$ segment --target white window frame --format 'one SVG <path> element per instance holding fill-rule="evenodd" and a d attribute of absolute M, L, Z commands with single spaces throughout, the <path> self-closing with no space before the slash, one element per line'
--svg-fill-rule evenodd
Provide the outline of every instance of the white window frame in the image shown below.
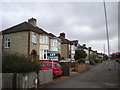
<path fill-rule="evenodd" d="M 71 45 L 71 50 L 74 51 L 75 51 L 75 46 L 73 45 Z"/>
<path fill-rule="evenodd" d="M 40 44 L 49 44 L 49 37 L 46 35 L 40 35 Z"/>
<path fill-rule="evenodd" d="M 32 32 L 32 43 L 36 43 L 36 35 L 38 35 L 34 32 Z"/>
<path fill-rule="evenodd" d="M 48 55 L 47 54 L 48 50 L 45 50 L 41 49 L 40 52 L 40 60 L 48 60 Z M 46 55 L 46 58 L 43 56 Z"/>
<path fill-rule="evenodd" d="M 11 38 L 6 38 L 5 41 L 5 48 L 10 48 L 11 46 Z M 10 47 L 9 44 L 8 43 L 10 43 Z"/>

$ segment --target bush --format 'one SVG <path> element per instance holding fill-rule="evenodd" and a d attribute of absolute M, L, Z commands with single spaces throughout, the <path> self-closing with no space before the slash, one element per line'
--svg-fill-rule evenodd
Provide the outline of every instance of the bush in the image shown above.
<path fill-rule="evenodd" d="M 99 59 L 95 59 L 94 61 L 95 63 L 99 63 L 101 61 Z"/>
<path fill-rule="evenodd" d="M 18 55 L 4 55 L 2 59 L 2 72 L 5 73 L 26 73 L 34 71 L 38 72 L 39 70 L 39 64 L 38 66 L 37 62 L 34 61 L 33 63 L 32 60 L 28 58 L 24 57 L 26 56 Z"/>
<path fill-rule="evenodd" d="M 81 64 L 85 64 L 85 60 L 82 58 L 80 59 L 78 59 L 78 63 Z"/>
<path fill-rule="evenodd" d="M 77 60 L 81 59 L 86 58 L 87 55 L 85 51 L 83 50 L 76 50 L 75 53 L 75 57 L 74 55 L 75 60 Z"/>

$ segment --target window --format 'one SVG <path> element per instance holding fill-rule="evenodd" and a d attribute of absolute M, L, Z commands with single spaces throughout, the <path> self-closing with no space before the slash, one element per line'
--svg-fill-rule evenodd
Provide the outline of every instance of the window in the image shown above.
<path fill-rule="evenodd" d="M 11 39 L 10 38 L 6 38 L 5 41 L 5 48 L 10 48 L 11 43 Z"/>
<path fill-rule="evenodd" d="M 48 50 L 40 50 L 40 59 L 43 60 L 48 60 L 48 58 L 47 54 Z"/>
<path fill-rule="evenodd" d="M 45 35 L 41 35 L 40 38 L 40 43 L 43 44 L 49 44 L 49 37 Z"/>
<path fill-rule="evenodd" d="M 40 63 L 40 68 L 43 68 L 44 67 L 44 63 Z"/>
<path fill-rule="evenodd" d="M 60 64 L 56 64 L 56 67 L 61 68 Z"/>
<path fill-rule="evenodd" d="M 35 43 L 36 43 L 36 33 L 34 32 L 32 32 L 32 42 Z"/>
<path fill-rule="evenodd" d="M 60 50 L 60 42 L 58 40 L 58 47 Z"/>
<path fill-rule="evenodd" d="M 51 42 L 51 46 L 56 47 L 58 47 L 58 41 L 56 39 L 52 39 L 50 40 Z"/>
<path fill-rule="evenodd" d="M 71 50 L 75 50 L 75 46 L 73 45 L 71 45 Z"/>
<path fill-rule="evenodd" d="M 50 63 L 46 63 L 46 67 L 52 67 L 52 64 Z"/>

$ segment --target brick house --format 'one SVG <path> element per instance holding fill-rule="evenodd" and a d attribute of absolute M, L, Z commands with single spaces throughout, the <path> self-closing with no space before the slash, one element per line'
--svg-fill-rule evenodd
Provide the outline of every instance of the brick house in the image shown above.
<path fill-rule="evenodd" d="M 61 43 L 61 59 L 64 59 L 69 58 L 74 59 L 75 52 L 77 44 L 78 44 L 78 40 L 71 41 L 65 38 L 65 33 L 60 33 L 59 39 L 60 38 L 62 42 Z"/>
<path fill-rule="evenodd" d="M 72 41 L 71 42 L 71 59 L 74 59 L 75 51 L 76 49 L 77 51 L 78 41 L 79 40 L 74 40 Z"/>
<path fill-rule="evenodd" d="M 50 47 L 52 37 L 53 38 L 58 42 L 59 42 L 59 48 L 56 44 L 55 48 L 56 46 L 59 50 L 57 49 L 55 49 L 59 52 L 61 43 L 61 41 L 57 38 L 55 38 L 48 33 L 42 29 L 38 27 L 37 27 L 36 23 L 37 25 L 37 20 L 33 18 L 32 18 L 27 21 L 29 22 L 24 22 L 7 29 L 2 31 L 3 37 L 3 47 L 2 45 L 3 50 L 3 54 L 7 53 L 14 54 L 21 54 L 27 57 L 33 58 L 31 59 L 34 60 L 49 60 L 48 51 L 50 51 Z M 51 50 L 55 50 L 53 49 L 51 49 Z"/>

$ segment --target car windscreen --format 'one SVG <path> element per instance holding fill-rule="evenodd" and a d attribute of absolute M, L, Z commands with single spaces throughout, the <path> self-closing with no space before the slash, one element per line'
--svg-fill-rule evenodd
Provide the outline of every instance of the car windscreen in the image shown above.
<path fill-rule="evenodd" d="M 46 67 L 52 67 L 52 64 L 50 63 L 46 63 Z"/>
<path fill-rule="evenodd" d="M 57 67 L 61 68 L 60 64 L 56 64 L 56 68 Z"/>

